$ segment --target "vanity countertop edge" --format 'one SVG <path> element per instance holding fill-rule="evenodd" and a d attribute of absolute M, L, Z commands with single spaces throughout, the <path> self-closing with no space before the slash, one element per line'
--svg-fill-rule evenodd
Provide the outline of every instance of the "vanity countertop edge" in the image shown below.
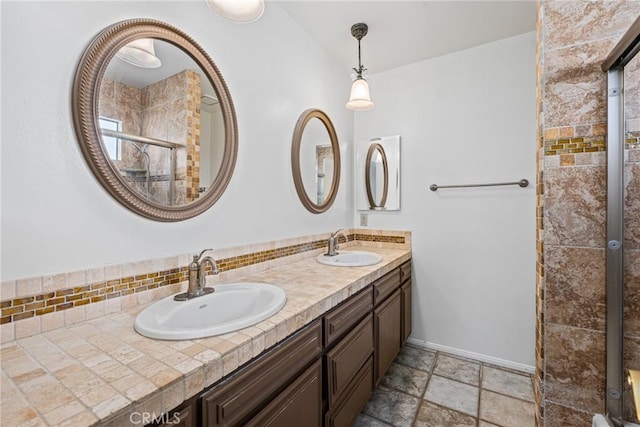
<path fill-rule="evenodd" d="M 347 250 L 364 250 L 382 255 L 383 261 L 376 265 L 361 267 L 333 267 L 318 263 L 314 256 L 241 277 L 243 281 L 269 283 L 281 287 L 288 294 L 285 306 L 273 316 L 253 326 L 223 335 L 199 339 L 179 341 L 166 341 L 147 338 L 135 332 L 133 326 L 136 315 L 147 306 L 140 306 L 2 344 L 2 373 L 1 378 L 3 425 L 20 425 L 24 421 L 37 422 L 28 425 L 68 425 L 79 426 L 102 425 L 133 425 L 132 416 L 142 417 L 145 413 L 158 415 L 167 412 L 210 386 L 305 326 L 385 274 L 411 259 L 411 250 L 352 245 Z"/>

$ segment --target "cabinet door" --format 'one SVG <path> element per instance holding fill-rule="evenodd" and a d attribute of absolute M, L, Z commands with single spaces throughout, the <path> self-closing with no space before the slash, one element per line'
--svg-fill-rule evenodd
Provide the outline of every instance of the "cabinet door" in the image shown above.
<path fill-rule="evenodd" d="M 373 380 L 373 361 L 370 357 L 360 370 L 349 386 L 340 402 L 325 415 L 325 427 L 350 427 L 369 399 L 373 390 L 372 378 Z"/>
<path fill-rule="evenodd" d="M 406 281 L 401 289 L 402 293 L 402 346 L 406 343 L 412 329 L 412 310 L 411 305 L 412 301 L 411 292 L 411 280 Z"/>
<path fill-rule="evenodd" d="M 331 350 L 326 354 L 327 384 L 328 405 L 331 409 L 367 360 L 369 359 L 373 351 L 373 325 L 371 313 L 365 318 Z"/>
<path fill-rule="evenodd" d="M 246 427 L 265 427 L 269 426 L 278 427 L 296 427 L 300 426 L 311 427 L 321 427 L 323 406 L 322 397 L 322 361 L 317 361 L 282 392 L 266 407 L 257 415 L 246 423 Z"/>
<path fill-rule="evenodd" d="M 388 369 L 397 355 L 401 345 L 401 289 L 397 289 L 393 295 L 378 307 L 374 311 L 375 366 L 375 382 L 376 386 Z"/>

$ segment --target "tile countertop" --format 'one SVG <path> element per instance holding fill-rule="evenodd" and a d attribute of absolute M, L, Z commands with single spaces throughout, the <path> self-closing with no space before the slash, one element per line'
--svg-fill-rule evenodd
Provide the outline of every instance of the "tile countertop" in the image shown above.
<path fill-rule="evenodd" d="M 253 326 L 231 333 L 202 339 L 178 341 L 165 341 L 146 338 L 135 332 L 133 326 L 135 317 L 146 306 L 141 306 L 3 344 L 0 351 L 2 370 L 0 382 L 2 407 L 1 422 L 3 426 L 31 426 L 64 425 L 76 427 L 94 425 L 124 426 L 146 424 L 140 421 L 142 413 L 159 415 L 174 408 L 293 333 L 378 278 L 410 259 L 411 251 L 407 249 L 388 249 L 353 245 L 350 250 L 364 250 L 377 253 L 384 258 L 378 265 L 362 267 L 333 267 L 319 264 L 314 256 L 243 277 L 239 280 L 276 284 L 286 291 L 287 301 L 282 310 L 268 319 Z"/>

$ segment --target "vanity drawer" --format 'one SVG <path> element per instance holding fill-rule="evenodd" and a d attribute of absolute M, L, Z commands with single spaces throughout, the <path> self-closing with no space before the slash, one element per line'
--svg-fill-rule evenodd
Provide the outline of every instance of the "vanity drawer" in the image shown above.
<path fill-rule="evenodd" d="M 403 283 L 407 281 L 407 280 L 411 278 L 411 259 L 400 266 L 400 277 L 401 283 Z"/>
<path fill-rule="evenodd" d="M 330 351 L 326 355 L 327 365 L 328 403 L 330 408 L 332 408 L 363 365 L 371 355 L 373 351 L 373 318 L 371 313 L 365 318 Z"/>
<path fill-rule="evenodd" d="M 328 412 L 325 418 L 325 427 L 347 427 L 352 426 L 354 421 L 365 405 L 372 393 L 373 389 L 373 359 L 372 356 L 360 370 L 350 385 L 345 394 L 346 398 L 340 402 L 337 406 Z"/>
<path fill-rule="evenodd" d="M 373 299 L 372 288 L 370 287 L 360 293 L 352 297 L 345 302 L 334 309 L 324 316 L 324 341 L 326 347 L 331 344 L 352 328 L 364 315 L 372 310 L 373 306 Z"/>
<path fill-rule="evenodd" d="M 392 271 L 388 273 L 373 283 L 374 295 L 374 304 L 376 305 L 383 301 L 397 289 L 400 285 L 400 268 L 397 268 Z"/>
<path fill-rule="evenodd" d="M 280 345 L 244 368 L 236 375 L 229 378 L 222 383 L 202 395 L 202 409 L 203 425 L 210 426 L 229 426 L 242 424 L 248 417 L 256 413 L 264 404 L 269 401 L 306 367 L 322 354 L 322 329 L 320 321 L 316 321 L 309 326 Z"/>

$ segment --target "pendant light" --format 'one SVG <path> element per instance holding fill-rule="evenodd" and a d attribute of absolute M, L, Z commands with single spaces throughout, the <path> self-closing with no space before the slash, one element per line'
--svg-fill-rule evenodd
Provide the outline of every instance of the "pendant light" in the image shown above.
<path fill-rule="evenodd" d="M 356 23 L 351 28 L 351 33 L 358 41 L 358 68 L 353 68 L 353 70 L 356 74 L 356 77 L 352 85 L 349 102 L 345 105 L 348 110 L 361 111 L 368 110 L 374 107 L 374 103 L 371 101 L 368 83 L 363 76 L 366 70 L 361 63 L 361 56 L 360 41 L 368 32 L 368 26 L 364 23 Z"/>
<path fill-rule="evenodd" d="M 218 14 L 229 21 L 236 23 L 248 23 L 256 21 L 263 15 L 265 8 L 264 0 L 205 0 L 211 10 Z"/>
<path fill-rule="evenodd" d="M 120 49 L 116 54 L 116 56 L 126 62 L 138 67 L 145 68 L 158 68 L 162 65 L 160 59 L 155 55 L 154 40 L 149 38 L 141 38 L 129 43 Z"/>

